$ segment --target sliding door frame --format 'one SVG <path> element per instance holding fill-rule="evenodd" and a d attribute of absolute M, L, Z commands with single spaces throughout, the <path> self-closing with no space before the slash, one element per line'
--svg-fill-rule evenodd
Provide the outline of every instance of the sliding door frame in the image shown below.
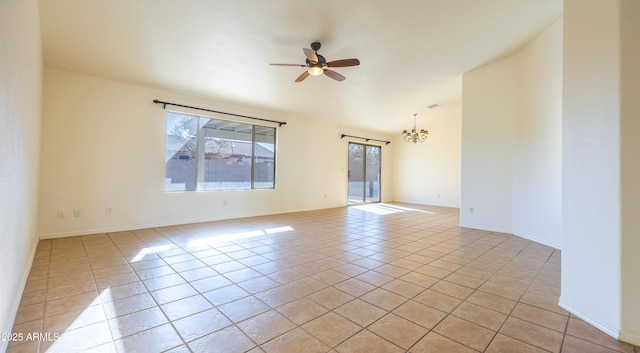
<path fill-rule="evenodd" d="M 377 203 L 381 202 L 382 186 L 382 169 L 381 171 L 382 163 L 382 146 L 363 143 L 358 142 L 348 141 L 347 146 L 347 205 L 373 203 Z M 363 147 L 363 173 L 364 178 L 362 188 L 362 199 L 357 202 L 353 201 L 350 196 L 350 172 L 351 174 L 350 165 L 350 144 L 358 145 Z M 378 184 L 377 193 L 377 200 L 371 201 L 367 201 L 368 197 L 367 196 L 367 149 L 369 147 L 378 149 L 378 157 L 377 180 Z"/>

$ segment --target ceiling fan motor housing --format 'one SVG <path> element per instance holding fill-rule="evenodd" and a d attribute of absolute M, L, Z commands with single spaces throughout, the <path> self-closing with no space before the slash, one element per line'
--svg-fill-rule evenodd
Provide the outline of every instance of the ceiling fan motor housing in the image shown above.
<path fill-rule="evenodd" d="M 316 54 L 316 55 L 318 59 L 318 63 L 316 64 L 319 64 L 323 66 L 326 64 L 326 60 L 322 55 Z M 307 66 L 309 66 L 313 65 L 313 61 L 312 63 L 307 57 L 306 62 Z"/>

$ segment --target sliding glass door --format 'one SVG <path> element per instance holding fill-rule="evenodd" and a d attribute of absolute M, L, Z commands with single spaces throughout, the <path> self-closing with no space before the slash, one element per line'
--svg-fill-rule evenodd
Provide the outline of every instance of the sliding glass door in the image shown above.
<path fill-rule="evenodd" d="M 380 202 L 380 179 L 381 157 L 381 147 L 354 143 L 349 143 L 348 148 L 348 203 L 353 204 L 371 202 Z"/>

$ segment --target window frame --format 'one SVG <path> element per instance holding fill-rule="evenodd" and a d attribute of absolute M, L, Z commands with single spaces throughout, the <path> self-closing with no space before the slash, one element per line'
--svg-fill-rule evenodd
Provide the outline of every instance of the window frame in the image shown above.
<path fill-rule="evenodd" d="M 228 191 L 259 190 L 275 190 L 277 187 L 277 176 L 278 126 L 271 126 L 267 124 L 255 124 L 250 122 L 235 120 L 213 116 L 198 114 L 176 110 L 166 110 L 164 117 L 165 125 L 164 131 L 165 145 L 165 156 L 169 149 L 168 141 L 168 123 L 170 114 L 180 115 L 195 119 L 196 133 L 194 137 L 196 144 L 194 175 L 193 179 L 194 185 L 193 189 L 183 188 L 185 189 L 172 189 L 168 188 L 166 182 L 164 191 L 168 193 L 179 192 L 205 192 Z M 205 161 L 204 152 L 201 157 L 200 149 L 205 147 L 200 145 L 206 140 L 200 135 L 206 123 L 201 125 L 202 119 L 211 120 L 246 125 L 251 127 L 251 158 L 249 187 L 245 188 L 200 188 L 200 173 Z M 272 186 L 268 187 L 256 187 L 255 170 L 257 165 L 256 161 L 258 157 L 257 155 L 256 128 L 260 128 L 273 129 L 273 164 L 272 169 L 273 179 Z M 167 165 L 168 161 L 165 162 L 165 181 L 167 178 Z"/>

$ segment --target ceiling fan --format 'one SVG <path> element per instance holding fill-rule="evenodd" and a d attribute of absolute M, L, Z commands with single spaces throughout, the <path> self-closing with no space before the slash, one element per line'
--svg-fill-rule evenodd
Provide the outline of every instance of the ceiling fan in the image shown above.
<path fill-rule="evenodd" d="M 323 74 L 337 81 L 342 81 L 346 79 L 346 77 L 328 68 L 343 67 L 356 66 L 360 64 L 360 62 L 357 58 L 337 60 L 327 62 L 325 58 L 317 53 L 321 46 L 321 43 L 317 42 L 313 42 L 311 45 L 311 49 L 303 48 L 303 51 L 306 57 L 306 64 L 302 65 L 298 64 L 269 64 L 276 66 L 290 66 L 307 67 L 308 69 L 299 76 L 294 82 L 301 82 L 309 76 L 319 76 Z"/>

